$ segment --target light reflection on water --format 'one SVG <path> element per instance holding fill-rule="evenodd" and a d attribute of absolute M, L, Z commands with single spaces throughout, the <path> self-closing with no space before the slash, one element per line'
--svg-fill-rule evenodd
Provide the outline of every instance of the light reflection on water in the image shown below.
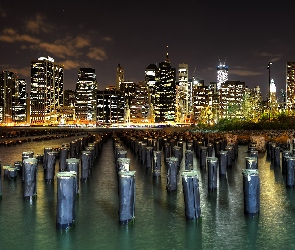
<path fill-rule="evenodd" d="M 138 158 L 129 150 L 127 155 L 131 160 L 130 170 L 136 170 L 136 196 L 135 219 L 134 223 L 127 226 L 120 226 L 118 222 L 118 190 L 112 141 L 110 140 L 103 146 L 103 150 L 92 171 L 90 179 L 86 183 L 80 182 L 80 192 L 77 197 L 75 226 L 67 231 L 56 230 L 56 179 L 53 183 L 45 184 L 42 164 L 38 166 L 37 197 L 31 204 L 22 198 L 22 184 L 20 175 L 13 181 L 2 178 L 3 195 L 0 204 L 0 235 L 1 249 L 36 249 L 280 249 L 295 249 L 294 237 L 295 229 L 295 194 L 293 189 L 287 189 L 280 169 L 272 167 L 265 154 L 259 154 L 259 170 L 261 193 L 260 199 L 261 203 L 259 216 L 252 217 L 244 215 L 244 209 L 242 183 L 243 181 L 242 170 L 245 166 L 246 146 L 239 146 L 239 158 L 232 167 L 228 169 L 228 175 L 218 181 L 217 191 L 208 192 L 207 171 L 199 169 L 195 158 L 193 167 L 198 171 L 201 199 L 201 206 L 202 214 L 198 222 L 185 220 L 181 178 L 178 179 L 178 191 L 170 194 L 166 192 L 166 185 L 165 164 L 162 165 L 162 174 L 160 178 L 154 179 L 151 173 L 144 168 Z M 3 164 L 11 164 L 20 159 L 23 151 L 32 151 L 36 154 L 43 154 L 44 147 L 59 147 L 64 142 L 68 142 L 74 138 L 62 139 L 28 143 L 0 149 L 0 158 Z M 58 170 L 58 161 L 56 166 Z"/>

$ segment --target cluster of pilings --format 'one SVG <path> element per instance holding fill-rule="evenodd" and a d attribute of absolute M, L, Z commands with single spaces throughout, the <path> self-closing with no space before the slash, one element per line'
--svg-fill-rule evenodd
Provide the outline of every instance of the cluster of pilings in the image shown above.
<path fill-rule="evenodd" d="M 127 152 L 128 151 L 124 150 L 123 143 L 119 138 L 113 135 L 112 140 L 113 138 L 113 143 L 115 158 L 116 171 L 118 180 L 119 205 L 119 223 L 122 225 L 128 225 L 129 223 L 134 221 L 135 215 L 135 171 L 130 171 L 130 158 L 127 157 Z"/>
<path fill-rule="evenodd" d="M 117 150 L 123 147 L 122 143 L 136 155 L 144 167 L 152 172 L 154 178 L 160 177 L 163 173 L 162 168 L 162 158 L 165 165 L 166 185 L 166 189 L 168 193 L 177 191 L 177 186 L 178 176 L 182 175 L 182 183 L 184 196 L 186 219 L 193 220 L 199 218 L 201 214 L 199 186 L 199 182 L 196 170 L 197 166 L 201 170 L 208 171 L 208 190 L 213 191 L 217 188 L 218 168 L 220 177 L 227 174 L 227 167 L 232 167 L 235 160 L 238 155 L 238 147 L 237 143 L 228 143 L 226 139 L 221 137 L 211 137 L 194 134 L 175 133 L 171 134 L 160 131 L 119 131 L 112 137 L 117 146 Z M 181 169 L 182 160 L 184 163 L 184 169 Z M 193 161 L 195 156 L 197 160 L 196 164 Z M 120 145 L 117 144 L 120 140 Z"/>
<path fill-rule="evenodd" d="M 243 178 L 243 183 L 244 205 L 244 210 L 245 214 L 251 215 L 255 215 L 259 214 L 260 208 L 260 179 L 258 169 L 258 153 L 259 153 L 256 146 L 256 143 L 249 143 L 248 146 L 248 156 L 245 157 L 245 164 L 246 168 L 242 170 Z"/>
<path fill-rule="evenodd" d="M 271 162 L 275 168 L 279 168 L 281 166 L 282 175 L 284 176 L 287 189 L 288 188 L 294 188 L 295 184 L 295 140 L 291 140 L 283 150 L 282 149 L 277 143 L 273 142 L 269 142 L 266 146 L 267 156 L 271 161 Z"/>
<path fill-rule="evenodd" d="M 57 180 L 57 203 L 56 224 L 57 228 L 63 229 L 67 229 L 74 225 L 75 217 L 75 203 L 76 197 L 79 193 L 79 185 L 80 181 L 86 182 L 91 177 L 91 170 L 101 151 L 104 143 L 110 135 L 108 134 L 88 134 L 87 136 L 73 140 L 69 143 L 63 143 L 59 149 L 48 147 L 44 148 L 44 155 L 39 155 L 37 158 L 33 151 L 23 152 L 22 155 L 22 160 L 15 162 L 14 166 L 3 166 L 4 176 L 10 179 L 15 179 L 17 175 L 17 172 L 20 172 L 22 178 L 23 194 L 24 199 L 32 202 L 37 196 L 37 174 L 38 164 L 43 162 L 44 176 L 44 181 L 47 183 L 53 183 L 55 176 Z M 56 171 L 57 162 L 59 162 L 58 171 Z M 0 190 L 2 194 L 2 184 Z"/>

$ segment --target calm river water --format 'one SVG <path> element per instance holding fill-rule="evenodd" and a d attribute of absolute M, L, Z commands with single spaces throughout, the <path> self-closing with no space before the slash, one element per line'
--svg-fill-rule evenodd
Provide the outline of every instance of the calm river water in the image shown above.
<path fill-rule="evenodd" d="M 127 157 L 131 159 L 130 170 L 135 170 L 136 201 L 135 210 L 135 222 L 126 226 L 120 225 L 118 213 L 119 205 L 118 189 L 112 139 L 109 139 L 103 146 L 102 152 L 96 161 L 88 181 L 80 183 L 80 192 L 76 199 L 76 219 L 74 227 L 67 231 L 56 229 L 56 187 L 57 183 L 56 179 L 51 184 L 45 183 L 43 165 L 39 164 L 37 174 L 37 198 L 31 203 L 23 199 L 21 175 L 17 176 L 16 180 L 4 179 L 2 170 L 2 198 L 0 202 L 0 249 L 105 249 L 261 249 L 295 249 L 295 193 L 293 189 L 287 189 L 284 177 L 281 172 L 281 167 L 273 167 L 264 153 L 259 153 L 260 199 L 260 215 L 252 217 L 244 214 L 243 181 L 242 171 L 245 167 L 246 146 L 239 146 L 239 154 L 238 158 L 232 167 L 228 169 L 227 176 L 222 179 L 218 178 L 218 186 L 216 192 L 208 192 L 207 175 L 206 170 L 199 170 L 198 161 L 194 157 L 194 169 L 198 171 L 201 200 L 201 218 L 197 221 L 186 221 L 181 176 L 178 180 L 178 190 L 174 193 L 166 193 L 166 169 L 163 161 L 162 168 L 162 174 L 160 178 L 154 179 L 151 172 L 146 170 L 141 164 L 140 160 L 128 149 Z M 0 147 L 0 158 L 3 165 L 12 164 L 16 161 L 21 160 L 22 152 L 33 151 L 35 155 L 44 153 L 44 147 L 60 147 L 63 143 L 72 141 L 74 137 L 36 142 L 29 142 L 9 147 Z M 180 167 L 184 170 L 184 161 Z M 58 161 L 55 169 L 58 171 Z"/>

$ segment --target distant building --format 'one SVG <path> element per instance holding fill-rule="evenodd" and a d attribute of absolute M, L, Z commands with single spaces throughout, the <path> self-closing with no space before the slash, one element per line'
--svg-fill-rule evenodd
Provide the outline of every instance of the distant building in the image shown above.
<path fill-rule="evenodd" d="M 123 82 L 124 84 L 124 70 L 120 65 L 119 63 L 116 71 L 116 89 L 119 90 L 120 90 L 120 87 Z"/>
<path fill-rule="evenodd" d="M 190 95 L 191 93 L 188 78 L 188 64 L 179 64 L 178 73 L 178 81 L 176 85 L 176 121 L 182 123 L 187 121 L 190 114 L 190 108 L 189 110 L 190 104 Z"/>
<path fill-rule="evenodd" d="M 26 114 L 26 105 L 24 97 L 21 95 L 26 95 L 25 89 L 26 85 L 26 82 L 18 79 L 17 75 L 13 72 L 7 71 L 2 71 L 0 74 L 0 122 L 4 123 L 21 122 L 25 122 Z"/>
<path fill-rule="evenodd" d="M 285 95 L 286 101 L 286 110 L 291 111 L 295 111 L 295 62 L 293 61 L 288 61 L 286 65 L 286 91 Z"/>
<path fill-rule="evenodd" d="M 75 93 L 75 116 L 79 123 L 83 124 L 92 123 L 96 123 L 97 107 L 97 81 L 95 71 L 95 69 L 91 68 L 80 68 L 78 71 L 78 76 Z"/>
<path fill-rule="evenodd" d="M 270 103 L 277 102 L 276 91 L 276 87 L 275 83 L 273 79 L 271 79 L 270 86 Z"/>
<path fill-rule="evenodd" d="M 176 69 L 171 67 L 170 61 L 167 52 L 165 62 L 161 62 L 158 68 L 156 65 L 152 64 L 147 67 L 145 73 L 145 80 L 147 84 L 148 90 L 150 97 L 150 102 L 154 112 L 155 122 L 164 122 L 175 121 L 176 101 Z"/>
<path fill-rule="evenodd" d="M 130 101 L 129 107 L 130 111 L 130 122 L 136 123 L 153 122 L 152 113 L 152 109 L 154 109 L 150 106 L 149 97 L 147 85 L 144 81 L 144 83 L 140 82 L 141 83 L 135 84 L 135 91 Z"/>
<path fill-rule="evenodd" d="M 219 118 L 232 118 L 234 117 L 239 118 L 240 104 L 243 100 L 244 94 L 246 89 L 245 82 L 235 81 L 228 81 L 226 82 L 221 84 L 221 86 L 219 90 L 219 105 L 220 109 L 219 112 Z"/>
<path fill-rule="evenodd" d="M 208 86 L 204 85 L 204 81 L 196 80 L 195 79 L 192 89 L 193 109 L 193 114 L 194 120 L 195 122 L 199 120 L 199 117 L 203 109 L 209 106 L 209 90 Z"/>
<path fill-rule="evenodd" d="M 223 65 L 220 61 L 220 63 L 217 67 L 217 89 L 218 91 L 221 87 L 222 83 L 224 83 L 228 81 L 228 66 L 224 64 Z"/>
<path fill-rule="evenodd" d="M 97 93 L 97 123 L 100 124 L 104 124 L 123 123 L 124 121 L 124 97 L 121 91 L 116 90 L 116 87 L 112 86 L 114 87 L 109 87 L 104 90 L 98 90 Z"/>
<path fill-rule="evenodd" d="M 63 105 L 60 109 L 60 114 L 59 124 L 72 124 L 76 123 L 75 110 L 75 91 L 73 90 L 67 89 L 69 90 L 64 90 L 64 98 Z"/>
<path fill-rule="evenodd" d="M 63 94 L 64 72 L 64 66 L 59 64 L 55 63 L 53 58 L 49 57 L 41 57 L 36 60 L 31 61 L 31 87 L 30 98 L 31 104 L 30 115 L 31 123 L 34 124 L 53 123 L 57 123 L 58 115 L 58 111 L 63 104 Z"/>
<path fill-rule="evenodd" d="M 128 104 L 130 108 L 131 103 L 131 99 L 135 96 L 136 89 L 135 91 L 136 85 L 136 83 L 130 81 L 126 81 L 122 83 L 121 82 L 120 89 L 119 89 L 122 93 L 123 98 L 124 96 L 124 102 L 126 106 Z"/>
<path fill-rule="evenodd" d="M 14 94 L 13 109 L 13 121 L 17 123 L 22 123 L 27 122 L 27 93 L 26 91 L 27 83 L 25 79 L 18 79 L 15 88 L 16 90 Z"/>
<path fill-rule="evenodd" d="M 66 90 L 64 90 L 64 95 L 63 106 L 74 106 L 75 104 L 75 91 L 70 89 Z"/>

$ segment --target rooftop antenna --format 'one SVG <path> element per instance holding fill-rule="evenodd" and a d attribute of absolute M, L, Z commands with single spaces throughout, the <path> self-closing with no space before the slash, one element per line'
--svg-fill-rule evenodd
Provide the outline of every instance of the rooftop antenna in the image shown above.
<path fill-rule="evenodd" d="M 169 63 L 170 62 L 168 52 L 168 45 L 165 47 L 167 48 L 166 57 L 166 62 Z"/>
<path fill-rule="evenodd" d="M 195 66 L 193 73 L 193 79 L 194 81 L 195 77 L 196 68 Z"/>

